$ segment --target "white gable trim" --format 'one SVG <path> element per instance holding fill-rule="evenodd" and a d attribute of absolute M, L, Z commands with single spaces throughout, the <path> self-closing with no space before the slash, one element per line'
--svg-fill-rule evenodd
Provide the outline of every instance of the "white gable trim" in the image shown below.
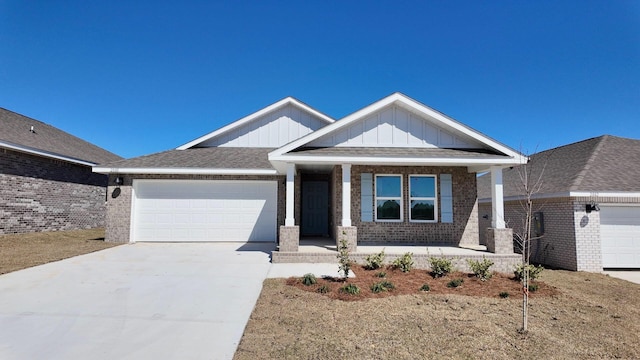
<path fill-rule="evenodd" d="M 460 123 L 437 111 L 410 98 L 400 93 L 395 93 L 349 115 L 342 119 L 273 151 L 269 155 L 269 160 L 281 160 L 280 157 L 284 154 L 328 134 L 348 126 L 354 122 L 364 118 L 394 103 L 400 103 L 418 113 L 429 117 L 437 121 L 444 127 L 465 135 L 516 160 L 516 163 L 525 163 L 527 158 L 516 151 Z"/>
<path fill-rule="evenodd" d="M 90 162 L 61 155 L 45 151 L 13 144 L 2 141 L 0 141 L 0 147 L 2 147 L 13 150 L 33 155 L 35 155 L 53 159 L 60 160 L 72 163 L 77 164 L 88 166 L 93 166 L 98 164 L 96 163 Z"/>
<path fill-rule="evenodd" d="M 258 111 L 236 121 L 210 133 L 200 137 L 190 142 L 175 148 L 178 150 L 185 150 L 225 133 L 249 123 L 269 113 L 289 104 L 294 105 L 326 122 L 328 124 L 334 123 L 335 120 L 326 115 L 291 97 L 287 97 Z"/>

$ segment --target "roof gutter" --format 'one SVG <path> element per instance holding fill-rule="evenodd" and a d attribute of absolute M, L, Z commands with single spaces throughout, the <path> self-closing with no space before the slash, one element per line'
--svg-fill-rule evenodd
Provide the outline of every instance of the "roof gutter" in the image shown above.
<path fill-rule="evenodd" d="M 107 167 L 93 166 L 93 172 L 105 174 L 174 174 L 197 175 L 277 175 L 277 171 L 274 169 L 239 169 L 191 168 L 129 168 Z"/>
<path fill-rule="evenodd" d="M 94 166 L 98 164 L 96 163 L 90 162 L 50 152 L 33 148 L 18 145 L 10 143 L 4 141 L 0 141 L 0 147 L 2 147 L 21 152 L 34 155 L 68 162 L 88 166 Z"/>

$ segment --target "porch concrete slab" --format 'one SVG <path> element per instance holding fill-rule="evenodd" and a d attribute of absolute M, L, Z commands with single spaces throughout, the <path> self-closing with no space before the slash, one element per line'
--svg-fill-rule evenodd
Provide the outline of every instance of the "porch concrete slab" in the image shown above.
<path fill-rule="evenodd" d="M 486 248 L 479 247 L 476 249 L 457 247 L 447 246 L 414 246 L 416 245 L 398 246 L 394 245 L 390 246 L 380 246 L 358 245 L 357 252 L 360 253 L 378 253 L 384 250 L 385 254 L 403 254 L 409 252 L 416 254 L 443 255 L 448 256 L 469 256 L 474 255 L 476 256 Z M 487 253 L 488 255 L 492 253 Z"/>
<path fill-rule="evenodd" d="M 154 359 L 231 359 L 236 349 L 270 268 L 269 253 L 275 248 L 272 244 L 264 245 L 224 243 L 206 244 L 141 243 L 121 246 L 0 276 L 0 359 Z"/>
<path fill-rule="evenodd" d="M 640 284 L 640 270 L 621 271 L 613 270 L 611 271 L 604 271 L 603 273 L 612 277 L 613 277 L 631 282 L 636 284 Z"/>
<path fill-rule="evenodd" d="M 326 276 L 335 277 L 341 277 L 338 263 L 278 263 L 273 264 L 266 278 L 277 278 L 300 277 L 308 273 L 312 273 L 317 277 L 322 277 Z M 355 277 L 352 271 L 348 277 Z"/>

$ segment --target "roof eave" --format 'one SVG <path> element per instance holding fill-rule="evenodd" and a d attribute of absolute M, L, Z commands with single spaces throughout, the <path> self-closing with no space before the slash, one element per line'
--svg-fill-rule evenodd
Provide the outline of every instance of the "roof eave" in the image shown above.
<path fill-rule="evenodd" d="M 91 162 L 62 155 L 46 151 L 10 143 L 4 141 L 0 141 L 0 147 L 1 147 L 29 154 L 48 158 L 58 160 L 60 160 L 76 164 L 87 166 L 94 166 L 99 164 L 97 163 Z"/>
<path fill-rule="evenodd" d="M 152 174 L 156 175 L 169 174 L 202 175 L 277 175 L 277 170 L 273 169 L 243 169 L 221 168 L 156 168 L 152 167 L 146 168 L 122 167 L 107 167 L 93 166 L 93 172 L 105 174 Z"/>

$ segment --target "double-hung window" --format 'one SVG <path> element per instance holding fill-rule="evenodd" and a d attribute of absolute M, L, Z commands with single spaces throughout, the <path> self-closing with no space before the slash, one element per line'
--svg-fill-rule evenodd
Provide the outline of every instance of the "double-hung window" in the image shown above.
<path fill-rule="evenodd" d="M 402 195 L 402 175 L 376 175 L 375 180 L 376 213 L 376 221 L 387 221 L 391 222 L 396 221 L 402 221 L 403 217 L 402 210 L 403 206 Z"/>
<path fill-rule="evenodd" d="M 410 222 L 433 222 L 437 221 L 436 182 L 436 177 L 433 175 L 411 175 L 409 178 L 409 190 L 410 212 Z"/>

